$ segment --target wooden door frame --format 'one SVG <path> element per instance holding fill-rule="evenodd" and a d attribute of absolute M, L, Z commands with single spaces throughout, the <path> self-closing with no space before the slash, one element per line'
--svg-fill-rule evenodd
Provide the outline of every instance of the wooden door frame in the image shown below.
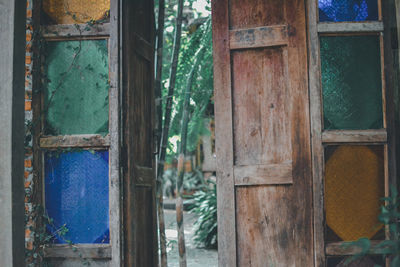
<path fill-rule="evenodd" d="M 24 160 L 24 93 L 25 53 L 26 5 L 26 1 L 16 0 L 0 0 L 0 43 L 2 48 L 0 52 L 0 115 L 0 209 L 3 213 L 0 217 L 0 257 L 1 265 L 13 267 L 25 266 L 25 230 L 24 199 L 25 195 L 23 178 Z"/>
<path fill-rule="evenodd" d="M 293 178 L 301 187 L 296 188 L 293 184 L 289 192 L 292 199 L 299 199 L 298 193 L 306 188 L 311 188 L 311 147 L 309 141 L 310 130 L 308 108 L 307 64 L 306 27 L 305 20 L 306 16 L 305 9 L 305 1 L 292 1 L 293 5 L 300 5 L 296 12 L 292 11 L 282 11 L 289 19 L 279 21 L 283 25 L 258 24 L 249 30 L 243 25 L 238 29 L 230 27 L 229 0 L 212 1 L 214 70 L 215 106 L 216 134 L 218 138 L 216 145 L 217 162 L 218 220 L 218 250 L 219 266 L 237 266 L 240 262 L 240 250 L 238 250 L 238 239 L 246 234 L 238 235 L 237 226 L 238 222 L 246 223 L 237 219 L 237 198 L 238 194 L 235 186 L 245 186 L 249 188 L 257 183 L 246 182 L 241 184 L 234 176 L 236 169 L 234 162 L 233 103 L 233 70 L 231 66 L 232 56 L 232 50 L 274 47 L 287 45 L 290 58 L 294 54 L 301 59 L 301 72 L 290 70 L 294 66 L 289 66 L 290 75 L 305 77 L 299 83 L 298 90 L 291 90 L 293 99 L 299 100 L 291 107 L 291 111 L 297 108 L 304 117 L 291 117 L 291 121 L 297 118 L 303 123 L 293 125 L 302 131 L 291 129 L 291 143 L 297 138 L 296 146 L 293 151 L 298 156 L 293 156 L 294 165 L 290 171 L 291 175 L 298 175 L 298 179 Z M 303 260 L 305 265 L 309 265 L 312 261 L 312 239 L 311 234 L 312 214 L 311 210 L 312 194 L 311 189 L 306 196 L 302 195 L 308 214 L 307 216 L 299 218 L 299 222 L 305 225 L 304 229 L 308 234 L 305 243 L 309 254 L 296 258 L 292 255 L 293 262 Z M 251 40 L 247 43 L 244 37 L 240 46 L 234 37 L 240 33 L 252 36 L 253 30 L 256 37 L 258 33 L 257 28 L 277 28 L 274 42 L 265 35 L 266 41 L 261 37 L 253 44 Z M 283 38 L 279 38 L 282 28 L 300 27 L 299 34 L 288 34 L 288 45 Z M 292 184 L 292 180 L 281 181 L 264 179 L 257 185 L 285 186 Z M 291 222 L 287 225 L 292 225 L 296 222 L 285 217 L 284 221 Z M 294 47 L 302 52 L 292 52 L 289 49 Z M 297 173 L 294 169 L 302 169 L 304 173 Z M 275 251 L 271 250 L 274 255 L 283 255 Z M 294 207 L 287 203 L 284 208 Z M 295 53 L 302 53 L 303 56 L 299 56 Z M 280 202 L 275 199 L 274 205 Z M 299 151 L 305 152 L 299 156 Z M 276 241 L 276 247 L 281 246 Z M 301 157 L 304 161 L 296 160 Z M 293 17 L 294 13 L 300 17 Z M 276 172 L 271 176 L 275 178 Z M 298 164 L 304 164 L 302 168 Z M 284 229 L 277 227 L 279 231 Z"/>
<path fill-rule="evenodd" d="M 109 69 L 109 134 L 105 137 L 88 138 L 85 145 L 94 145 L 106 148 L 109 152 L 109 220 L 110 244 L 78 244 L 76 253 L 68 246 L 50 246 L 45 248 L 45 257 L 49 258 L 78 259 L 82 257 L 91 260 L 95 259 L 103 261 L 112 266 L 121 266 L 123 259 L 121 255 L 122 244 L 121 239 L 122 232 L 121 211 L 122 200 L 121 195 L 121 171 L 120 167 L 121 133 L 120 103 L 121 87 L 121 79 L 120 64 L 121 60 L 120 33 L 120 5 L 123 0 L 110 0 L 110 21 L 88 28 L 86 23 L 74 25 L 41 25 L 42 0 L 33 3 L 33 28 L 45 39 L 58 41 L 77 40 L 106 39 L 108 43 Z M 41 138 L 40 134 L 36 134 L 33 139 L 33 156 L 34 160 L 33 166 L 38 178 L 35 183 L 35 189 L 36 195 L 35 204 L 43 205 L 44 201 L 43 193 L 44 179 L 42 148 L 66 147 L 58 137 Z M 34 46 L 33 79 L 33 90 L 39 92 L 42 85 L 41 76 L 41 52 L 39 47 Z M 42 133 L 42 102 L 41 93 L 33 94 L 33 120 L 38 121 L 34 126 L 34 133 Z M 65 136 L 66 143 L 71 142 L 68 146 L 83 145 L 79 141 L 75 144 L 76 140 L 73 136 Z"/>
<path fill-rule="evenodd" d="M 218 267 L 230 267 L 237 266 L 236 233 L 235 190 L 235 186 L 233 168 L 233 132 L 231 79 L 231 66 L 225 62 L 231 62 L 229 35 L 229 16 L 228 11 L 229 0 L 220 0 L 218 1 L 212 1 L 213 48 L 214 68 L 214 88 L 220 88 L 220 90 L 215 90 L 214 95 L 216 102 L 214 106 L 215 112 L 215 131 L 220 136 L 224 136 L 225 140 L 230 140 L 222 143 L 216 142 L 217 166 L 217 189 L 218 231 Z"/>
<path fill-rule="evenodd" d="M 364 23 L 358 23 L 361 27 L 352 27 L 352 23 L 335 23 L 319 25 L 318 20 L 318 0 L 304 0 L 307 2 L 308 36 L 309 86 L 312 153 L 313 187 L 313 217 L 314 239 L 314 266 L 319 267 L 324 267 L 326 263 L 326 257 L 328 253 L 345 253 L 343 249 L 338 247 L 326 247 L 324 236 L 325 221 L 324 206 L 324 144 L 333 143 L 349 143 L 353 142 L 376 143 L 386 145 L 387 149 L 385 160 L 387 166 L 387 170 L 385 174 L 385 190 L 388 195 L 388 184 L 397 185 L 396 179 L 397 175 L 396 168 L 396 146 L 399 142 L 396 132 L 398 125 L 398 119 L 396 122 L 396 109 L 394 101 L 396 87 L 394 79 L 393 58 L 391 44 L 393 31 L 391 32 L 395 22 L 396 16 L 394 12 L 394 0 L 385 0 L 381 1 L 383 18 L 382 22 Z M 351 131 L 332 133 L 324 133 L 322 123 L 323 116 L 321 74 L 319 40 L 319 33 L 328 32 L 383 32 L 384 54 L 384 66 L 382 66 L 384 73 L 383 79 L 386 86 L 386 93 L 384 111 L 386 108 L 386 130 Z M 400 1 L 396 0 L 399 9 Z M 354 255 L 354 251 L 349 253 Z"/>

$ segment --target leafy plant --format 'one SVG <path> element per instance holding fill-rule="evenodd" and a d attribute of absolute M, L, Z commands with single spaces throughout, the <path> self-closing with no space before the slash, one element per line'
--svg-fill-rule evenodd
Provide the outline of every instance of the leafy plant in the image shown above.
<path fill-rule="evenodd" d="M 205 184 L 202 172 L 198 169 L 195 169 L 191 172 L 187 172 L 184 177 L 183 184 L 184 191 L 188 192 L 192 192 L 204 188 Z M 175 197 L 175 193 L 177 177 L 177 168 L 172 168 L 165 171 L 163 175 L 163 191 L 164 196 L 169 197 Z"/>
<path fill-rule="evenodd" d="M 200 247 L 211 248 L 217 248 L 217 209 L 216 186 L 214 182 L 210 181 L 211 187 L 208 186 L 203 189 L 205 190 L 198 191 L 192 196 L 193 204 L 191 207 L 190 212 L 199 215 L 197 220 L 194 225 L 195 229 L 194 240 L 196 244 Z"/>
<path fill-rule="evenodd" d="M 360 247 L 361 252 L 349 258 L 346 262 L 347 264 L 369 254 L 371 250 L 377 251 L 385 257 L 390 257 L 391 261 L 390 267 L 396 267 L 400 266 L 400 232 L 398 227 L 398 223 L 400 219 L 400 214 L 398 211 L 400 204 L 400 200 L 397 189 L 393 185 L 391 188 L 391 193 L 390 197 L 382 198 L 382 200 L 386 202 L 386 205 L 381 206 L 381 212 L 378 218 L 380 222 L 384 224 L 389 230 L 391 240 L 385 240 L 374 246 L 368 238 L 361 238 L 356 241 L 346 243 L 344 247 L 355 246 Z M 380 267 L 380 264 L 375 266 Z"/>

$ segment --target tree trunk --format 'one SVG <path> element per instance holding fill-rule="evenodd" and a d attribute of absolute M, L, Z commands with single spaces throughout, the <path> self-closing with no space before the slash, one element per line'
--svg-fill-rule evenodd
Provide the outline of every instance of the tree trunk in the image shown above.
<path fill-rule="evenodd" d="M 187 136 L 189 119 L 189 106 L 191 94 L 191 90 L 196 71 L 201 61 L 204 52 L 206 47 L 202 42 L 201 45 L 195 56 L 195 62 L 193 66 L 189 75 L 185 90 L 185 97 L 183 107 L 183 112 L 181 124 L 181 141 L 179 150 L 178 167 L 177 191 L 176 208 L 176 215 L 178 235 L 179 261 L 180 267 L 187 267 L 186 257 L 186 253 L 184 233 L 183 214 L 183 202 L 182 195 L 183 191 L 184 165 L 185 158 L 186 152 Z"/>
<path fill-rule="evenodd" d="M 162 126 L 162 78 L 163 56 L 163 50 L 165 18 L 165 0 L 159 0 L 158 28 L 157 29 L 158 32 L 157 37 L 157 47 L 156 70 L 155 87 L 156 109 L 156 129 L 157 147 L 161 146 L 160 145 Z M 163 206 L 163 202 L 162 177 L 159 173 L 161 171 L 156 168 L 157 181 L 156 186 L 157 186 L 156 190 L 157 212 L 158 216 L 159 240 L 161 256 L 160 267 L 168 267 L 167 260 L 166 242 L 165 227 L 165 220 Z"/>

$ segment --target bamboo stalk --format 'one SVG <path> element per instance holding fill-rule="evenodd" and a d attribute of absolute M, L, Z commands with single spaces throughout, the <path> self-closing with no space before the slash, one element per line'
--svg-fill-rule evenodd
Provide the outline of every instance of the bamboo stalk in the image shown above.
<path fill-rule="evenodd" d="M 165 23 L 165 0 L 159 0 L 159 6 L 157 34 L 157 47 L 156 70 L 155 87 L 156 109 L 156 117 L 157 147 L 159 146 L 161 141 L 162 123 L 162 78 L 163 56 L 164 29 Z M 158 216 L 159 240 L 160 250 L 160 267 L 167 267 L 168 265 L 166 245 L 165 224 L 165 219 L 163 207 L 163 202 L 162 177 L 160 174 L 163 172 L 157 168 L 156 173 L 157 177 L 156 190 L 157 212 Z"/>
<path fill-rule="evenodd" d="M 183 208 L 183 202 L 182 195 L 183 191 L 184 165 L 185 157 L 186 153 L 188 125 L 189 121 L 189 105 L 190 101 L 193 82 L 198 68 L 203 57 L 204 52 L 206 47 L 202 41 L 199 49 L 196 53 L 195 58 L 196 58 L 193 66 L 189 75 L 185 90 L 185 97 L 183 105 L 183 112 L 181 124 L 181 141 L 179 150 L 178 167 L 178 177 L 176 186 L 177 190 L 176 211 L 176 215 L 178 235 L 179 259 L 180 267 L 187 267 L 186 255 L 185 242 L 184 231 Z M 206 32 L 204 36 L 207 36 L 207 30 Z"/>
<path fill-rule="evenodd" d="M 176 29 L 174 39 L 173 52 L 172 57 L 170 74 L 169 79 L 169 85 L 165 111 L 164 122 L 161 138 L 159 158 L 157 171 L 158 175 L 162 177 L 164 166 L 166 154 L 166 149 L 168 141 L 168 137 L 171 119 L 172 107 L 172 100 L 174 93 L 176 81 L 177 69 L 178 64 L 179 60 L 179 52 L 181 44 L 182 23 L 183 19 L 183 0 L 179 0 L 178 5 L 176 24 Z"/>

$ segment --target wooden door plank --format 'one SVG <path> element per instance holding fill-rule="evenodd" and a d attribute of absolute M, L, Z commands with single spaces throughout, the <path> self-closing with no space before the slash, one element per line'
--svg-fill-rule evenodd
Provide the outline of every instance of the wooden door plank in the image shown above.
<path fill-rule="evenodd" d="M 387 139 L 387 134 L 386 129 L 379 129 L 375 130 L 331 130 L 323 131 L 322 136 L 322 142 L 325 143 L 386 143 Z"/>
<path fill-rule="evenodd" d="M 218 193 L 217 197 L 218 221 L 218 265 L 221 267 L 232 267 L 237 266 L 236 261 L 236 238 L 235 205 L 235 196 L 233 166 L 233 159 L 232 106 L 231 81 L 229 31 L 229 0 L 212 1 L 213 48 L 214 66 L 215 109 L 216 137 L 217 171 L 217 189 Z"/>
<path fill-rule="evenodd" d="M 94 134 L 87 134 L 83 135 L 77 135 L 55 136 L 48 136 L 40 138 L 40 148 L 57 148 L 62 147 L 60 148 L 77 147 L 110 147 L 110 135 L 105 136 Z"/>
<path fill-rule="evenodd" d="M 276 25 L 274 26 L 260 27 L 248 29 L 238 29 L 230 31 L 230 49 L 235 49 L 256 48 L 276 46 L 287 45 L 288 41 L 287 25 Z"/>
<path fill-rule="evenodd" d="M 258 47 L 244 44 L 245 48 L 235 49 L 225 64 L 231 64 L 232 79 L 231 86 L 233 106 L 229 112 L 233 113 L 234 161 L 234 169 L 239 168 L 244 171 L 238 174 L 245 177 L 255 173 L 256 177 L 266 179 L 268 173 L 260 173 L 261 169 L 254 169 L 256 165 L 282 164 L 292 162 L 291 167 L 293 180 L 291 185 L 269 185 L 235 186 L 237 266 L 313 266 L 312 247 L 312 196 L 310 136 L 309 107 L 307 75 L 307 59 L 305 13 L 304 1 L 298 0 L 273 1 L 251 0 L 230 0 L 230 27 L 231 31 L 237 31 L 263 27 L 287 25 L 287 43 L 279 46 Z M 228 137 L 224 136 L 223 142 L 227 143 Z M 272 42 L 273 38 L 264 41 Z"/>
<path fill-rule="evenodd" d="M 78 38 L 87 37 L 106 37 L 110 36 L 110 31 L 111 23 L 106 23 L 102 24 L 95 24 L 89 27 L 88 24 L 65 24 L 49 25 L 45 25 L 41 27 L 41 33 L 44 38 L 48 39 L 66 37 L 69 39 L 75 37 L 80 37 Z"/>
<path fill-rule="evenodd" d="M 235 185 L 237 186 L 252 185 L 270 185 L 289 184 L 293 184 L 292 167 L 292 161 L 287 163 L 277 164 L 259 165 L 237 166 L 234 167 Z"/>
<path fill-rule="evenodd" d="M 319 33 L 344 33 L 375 32 L 382 32 L 384 27 L 382 22 L 352 22 L 348 23 L 344 22 L 337 23 L 337 22 L 332 23 L 330 22 L 325 22 L 323 23 L 318 23 L 318 24 L 317 28 Z"/>
<path fill-rule="evenodd" d="M 121 7 L 122 21 L 123 69 L 122 85 L 123 91 L 123 116 L 124 144 L 123 148 L 124 154 L 124 197 L 124 266 L 137 266 L 150 267 L 158 265 L 155 196 L 155 185 L 153 145 L 154 109 L 154 96 L 153 92 L 154 70 L 154 11 L 153 0 L 138 0 L 132 1 L 124 0 Z"/>
<path fill-rule="evenodd" d="M 44 258 L 66 258 L 71 259 L 75 258 L 82 259 L 82 258 L 87 259 L 106 259 L 108 260 L 112 258 L 112 250 L 110 244 L 82 244 L 72 245 L 66 244 L 68 245 L 54 245 L 50 247 L 44 247 Z"/>
<path fill-rule="evenodd" d="M 318 1 L 314 0 L 308 0 L 307 3 L 308 25 L 308 57 L 309 63 L 308 67 L 309 79 L 310 109 L 311 132 L 312 154 L 313 198 L 313 223 L 314 259 L 314 267 L 324 267 L 325 265 L 324 227 L 324 205 L 323 198 L 324 186 L 323 182 L 324 166 L 324 151 L 321 138 L 322 126 L 322 95 L 320 79 L 321 75 L 320 64 L 319 39 L 317 26 L 318 16 Z"/>
<path fill-rule="evenodd" d="M 120 113 L 122 108 L 121 97 L 121 85 L 122 47 L 121 40 L 122 40 L 120 24 L 122 20 L 120 10 L 120 0 L 110 0 L 110 20 L 109 59 L 110 63 L 109 72 L 110 87 L 109 96 L 110 113 L 109 114 L 109 127 L 110 135 L 109 164 L 110 168 L 109 173 L 109 182 L 110 208 L 110 229 L 111 253 L 110 266 L 123 266 L 123 257 L 122 253 L 123 249 L 121 234 L 123 230 L 122 225 L 123 221 L 122 214 L 122 209 L 123 205 L 121 197 L 122 193 L 121 188 L 122 183 L 121 162 L 121 118 Z"/>

